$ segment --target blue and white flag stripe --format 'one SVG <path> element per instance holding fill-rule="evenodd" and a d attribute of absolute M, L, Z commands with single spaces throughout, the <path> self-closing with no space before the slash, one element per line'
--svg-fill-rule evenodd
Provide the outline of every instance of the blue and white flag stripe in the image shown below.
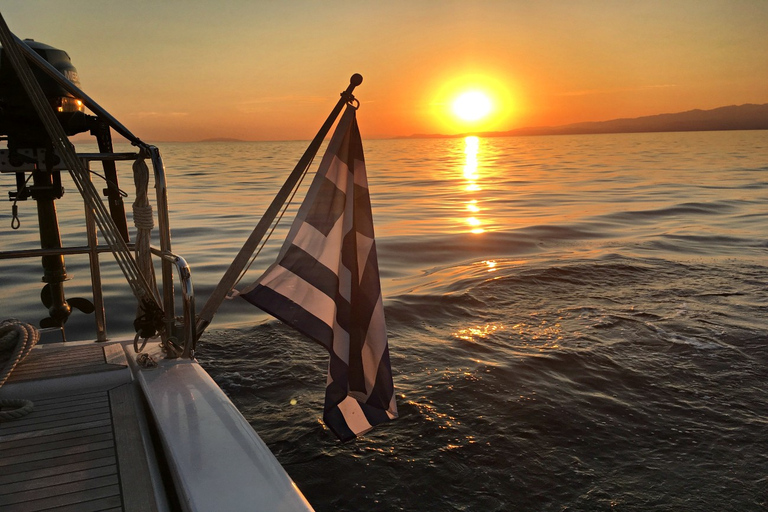
<path fill-rule="evenodd" d="M 255 283 L 243 291 L 240 296 L 298 330 L 326 348 L 330 355 L 324 412 L 324 422 L 343 442 L 364 433 L 374 426 L 397 417 L 381 291 L 369 193 L 361 140 L 354 108 L 348 106 L 337 127 L 310 188 L 276 260 Z"/>

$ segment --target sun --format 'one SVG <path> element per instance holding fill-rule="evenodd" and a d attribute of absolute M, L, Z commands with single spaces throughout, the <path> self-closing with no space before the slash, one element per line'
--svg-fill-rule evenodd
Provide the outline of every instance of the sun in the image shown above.
<path fill-rule="evenodd" d="M 472 90 L 459 94 L 453 101 L 451 105 L 453 113 L 460 119 L 467 122 L 474 122 L 482 120 L 492 113 L 493 109 L 493 103 L 489 96 L 483 92 L 478 90 Z"/>
<path fill-rule="evenodd" d="M 448 70 L 443 74 L 435 77 L 429 100 L 432 127 L 428 128 L 429 132 L 448 134 L 463 134 L 507 130 L 513 125 L 515 119 L 519 114 L 520 94 L 514 78 L 500 73 L 464 73 Z"/>

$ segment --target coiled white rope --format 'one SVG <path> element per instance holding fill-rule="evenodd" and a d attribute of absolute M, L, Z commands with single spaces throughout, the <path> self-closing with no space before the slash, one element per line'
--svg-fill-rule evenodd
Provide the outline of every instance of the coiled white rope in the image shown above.
<path fill-rule="evenodd" d="M 0 364 L 7 357 L 5 364 L 0 371 L 0 387 L 4 384 L 15 367 L 24 359 L 40 338 L 39 331 L 32 325 L 15 320 L 6 320 L 0 323 Z M 31 401 L 22 399 L 0 399 L 0 421 L 8 421 L 20 418 L 31 412 L 34 406 Z"/>
<path fill-rule="evenodd" d="M 133 219 L 136 229 L 135 257 L 138 268 L 151 288 L 157 303 L 161 302 L 156 282 L 156 277 L 151 255 L 151 233 L 154 226 L 154 218 L 153 209 L 148 197 L 149 170 L 145 161 L 146 151 L 142 148 L 137 159 L 133 163 L 134 182 L 136 189 L 136 197 L 132 206 L 133 212 Z M 138 341 L 141 336 L 142 331 L 138 328 L 134 343 L 134 347 L 137 353 L 142 351 L 148 338 L 144 338 L 140 348 Z M 137 311 L 137 318 L 143 318 L 147 313 L 144 303 L 140 301 Z"/>
<path fill-rule="evenodd" d="M 135 251 L 135 257 L 140 271 L 149 285 L 156 300 L 161 302 L 157 288 L 154 268 L 151 257 L 151 232 L 154 227 L 154 220 L 153 209 L 148 198 L 149 170 L 145 161 L 146 153 L 142 148 L 138 157 L 133 164 L 134 181 L 136 189 L 136 196 L 133 206 L 133 220 L 137 229 Z"/>

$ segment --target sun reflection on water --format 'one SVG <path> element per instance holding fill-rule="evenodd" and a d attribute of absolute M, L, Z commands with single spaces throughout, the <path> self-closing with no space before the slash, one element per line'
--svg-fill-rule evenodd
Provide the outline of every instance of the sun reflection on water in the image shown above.
<path fill-rule="evenodd" d="M 477 172 L 478 164 L 479 138 L 475 136 L 469 136 L 465 138 L 465 154 L 464 177 L 470 181 L 475 181 L 478 177 Z"/>
<path fill-rule="evenodd" d="M 468 136 L 464 138 L 465 144 L 465 161 L 463 169 L 463 176 L 466 181 L 464 189 L 468 192 L 478 192 L 482 189 L 478 183 L 479 178 L 478 167 L 478 156 L 480 149 L 480 139 L 476 136 Z M 480 234 L 486 230 L 482 227 L 482 221 L 475 215 L 471 215 L 464 220 L 469 225 L 471 233 Z M 471 199 L 466 204 L 466 208 L 470 214 L 476 214 L 482 212 L 477 199 Z"/>
<path fill-rule="evenodd" d="M 536 348 L 540 350 L 560 349 L 560 344 L 564 338 L 563 326 L 558 322 L 551 322 L 545 319 L 541 319 L 536 323 L 521 322 L 511 326 L 510 331 L 514 333 L 518 340 L 521 346 L 526 346 L 530 348 Z"/>
<path fill-rule="evenodd" d="M 482 339 L 486 339 L 501 330 L 504 330 L 504 325 L 500 324 L 487 324 L 485 325 L 472 326 L 467 328 L 461 329 L 453 334 L 456 338 L 475 343 Z"/>

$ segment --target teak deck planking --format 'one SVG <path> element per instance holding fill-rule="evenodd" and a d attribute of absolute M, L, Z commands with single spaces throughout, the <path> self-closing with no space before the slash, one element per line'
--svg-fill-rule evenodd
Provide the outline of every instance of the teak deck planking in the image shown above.
<path fill-rule="evenodd" d="M 135 384 L 129 383 L 114 388 L 62 395 L 36 400 L 33 412 L 22 419 L 0 423 L 0 509 L 4 512 L 32 512 L 50 510 L 59 512 L 122 511 L 128 512 L 157 510 L 139 428 L 138 414 L 140 398 Z M 127 363 L 120 344 L 100 345 L 95 344 L 51 349 L 33 350 L 8 379 L 18 382 L 45 377 L 62 377 L 124 368 Z"/>

